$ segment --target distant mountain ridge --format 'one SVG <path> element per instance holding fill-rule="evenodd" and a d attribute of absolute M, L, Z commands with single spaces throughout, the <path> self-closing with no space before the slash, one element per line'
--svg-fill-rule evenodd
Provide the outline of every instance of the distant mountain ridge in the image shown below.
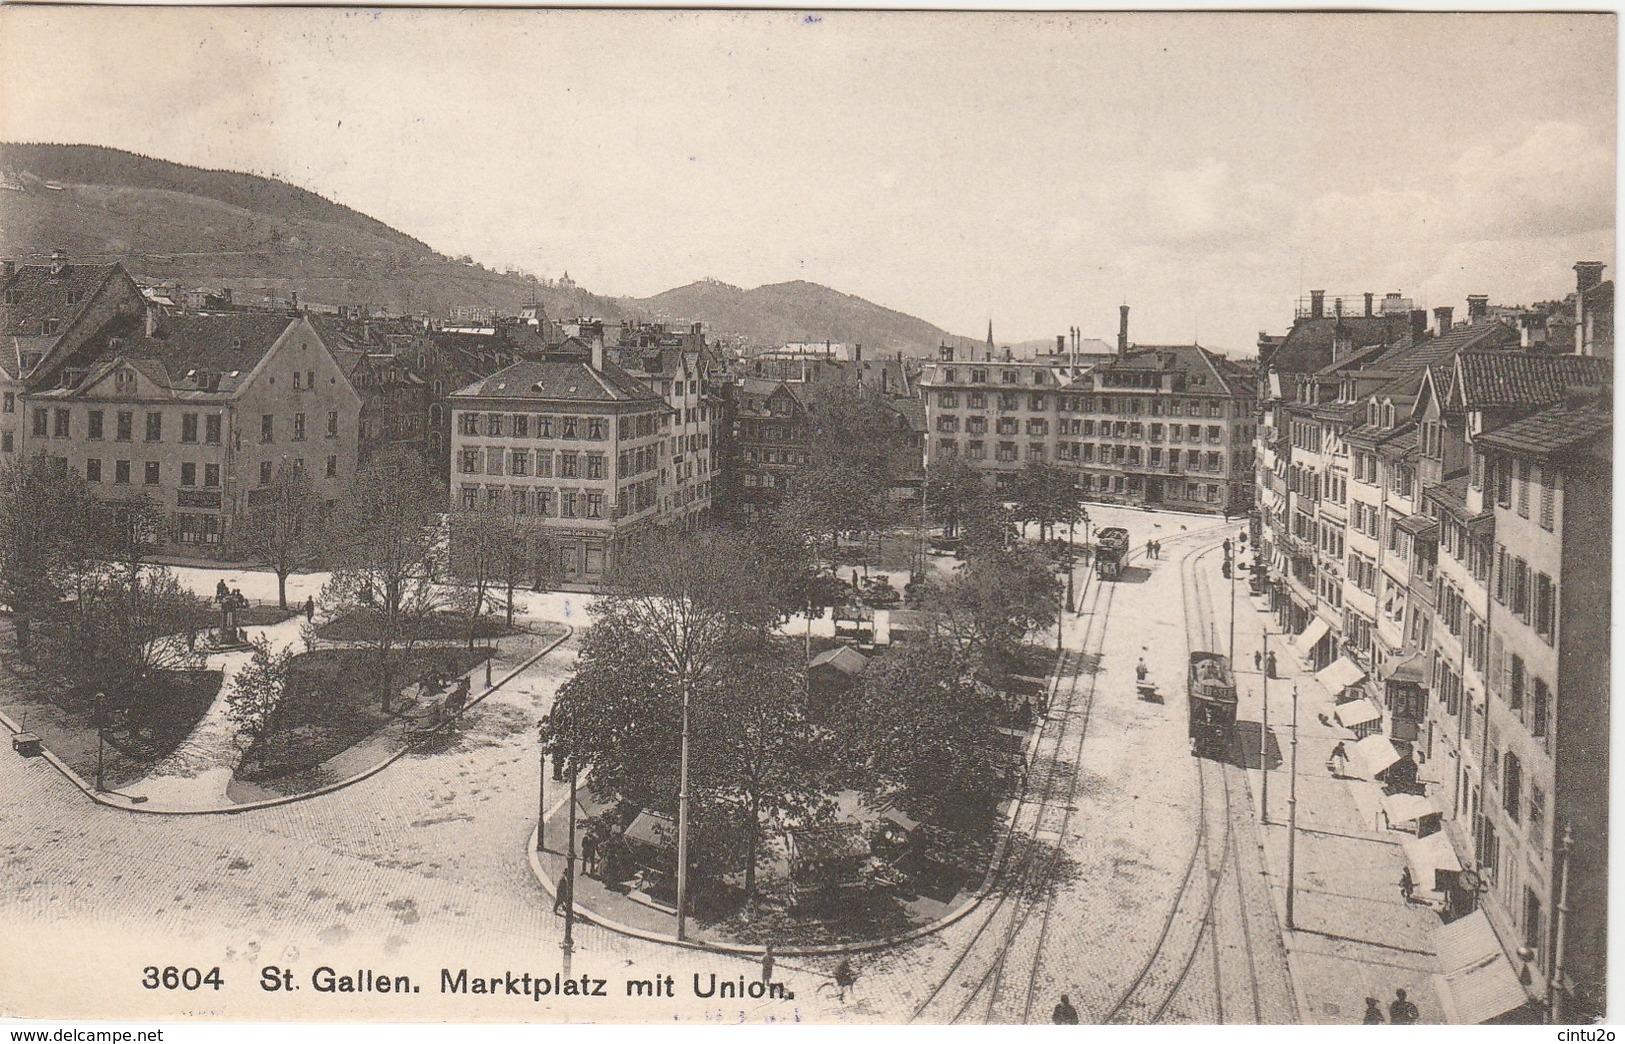
<path fill-rule="evenodd" d="M 608 319 L 703 320 L 711 333 L 762 345 L 814 339 L 858 343 L 884 353 L 931 354 L 942 340 L 957 345 L 973 343 L 917 318 L 811 282 L 795 281 L 746 290 L 704 279 L 648 298 L 602 296 L 577 287 L 492 270 L 435 252 L 428 244 L 347 206 L 270 177 L 192 167 L 102 146 L 0 143 L 0 257 L 40 260 L 55 250 L 89 261 L 122 260 L 136 278 L 204 286 L 229 286 L 244 296 L 298 292 L 305 301 L 364 305 L 402 313 L 448 316 L 453 308 L 492 308 L 509 312 L 539 300 L 552 317 L 592 315 Z"/>

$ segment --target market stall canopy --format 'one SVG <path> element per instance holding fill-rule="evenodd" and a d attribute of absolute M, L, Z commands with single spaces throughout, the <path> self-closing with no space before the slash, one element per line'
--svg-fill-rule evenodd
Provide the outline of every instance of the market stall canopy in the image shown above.
<path fill-rule="evenodd" d="M 1356 684 L 1365 677 L 1364 671 L 1348 657 L 1341 657 L 1317 673 L 1316 678 L 1328 691 L 1336 695 L 1346 688 Z"/>
<path fill-rule="evenodd" d="M 1366 737 L 1353 744 L 1351 748 L 1355 764 L 1362 767 L 1366 776 L 1371 780 L 1401 760 L 1401 756 L 1387 737 L 1379 734 Z"/>
<path fill-rule="evenodd" d="M 1478 910 L 1434 931 L 1435 948 L 1442 973 L 1433 977 L 1448 1023 L 1470 1025 L 1490 1022 L 1528 1003 L 1530 999 L 1502 948 L 1484 912 Z"/>
<path fill-rule="evenodd" d="M 1318 616 L 1313 618 L 1300 634 L 1291 639 L 1290 643 L 1294 649 L 1301 657 L 1308 659 L 1311 655 L 1314 648 L 1329 631 L 1329 624 Z"/>
<path fill-rule="evenodd" d="M 809 671 L 825 668 L 835 671 L 849 678 L 854 678 L 863 673 L 868 665 L 868 658 L 847 646 L 843 645 L 821 652 L 812 659 L 809 665 Z"/>
<path fill-rule="evenodd" d="M 1380 709 L 1369 699 L 1360 699 L 1337 706 L 1334 712 L 1337 722 L 1346 728 L 1353 729 L 1380 719 L 1381 715 Z"/>
<path fill-rule="evenodd" d="M 1384 813 L 1390 826 L 1398 828 L 1405 824 L 1418 823 L 1425 818 L 1438 815 L 1439 811 L 1429 799 L 1421 795 L 1398 793 L 1383 796 L 1382 803 Z M 1444 836 L 1438 833 L 1429 835 L 1430 838 Z"/>
<path fill-rule="evenodd" d="M 792 829 L 787 832 L 789 842 L 789 855 L 792 865 L 822 865 L 839 863 L 860 862 L 870 856 L 870 846 L 856 824 L 836 824 L 827 826 Z"/>
<path fill-rule="evenodd" d="M 674 850 L 677 846 L 677 828 L 675 822 L 668 816 L 644 810 L 639 813 L 626 830 L 624 836 L 627 841 L 645 845 L 660 850 Z"/>
<path fill-rule="evenodd" d="M 1417 839 L 1404 841 L 1401 846 L 1414 879 L 1420 882 L 1434 882 L 1437 871 L 1458 872 L 1462 869 L 1458 858 L 1446 834 L 1439 832 Z"/>

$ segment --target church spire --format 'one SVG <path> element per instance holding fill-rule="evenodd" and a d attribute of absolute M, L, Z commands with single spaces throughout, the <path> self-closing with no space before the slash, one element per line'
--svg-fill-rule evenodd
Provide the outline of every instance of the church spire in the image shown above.
<path fill-rule="evenodd" d="M 988 330 L 986 343 L 986 347 L 990 350 L 994 349 L 995 345 L 994 342 L 992 322 L 990 318 L 988 326 Z"/>

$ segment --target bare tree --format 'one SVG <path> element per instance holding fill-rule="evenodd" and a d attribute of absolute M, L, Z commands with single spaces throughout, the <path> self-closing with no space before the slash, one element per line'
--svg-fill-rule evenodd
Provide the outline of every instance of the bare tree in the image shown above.
<path fill-rule="evenodd" d="M 286 581 L 292 571 L 312 565 L 324 548 L 324 528 L 320 514 L 320 502 L 308 475 L 295 461 L 285 460 L 280 463 L 269 486 L 255 492 L 259 495 L 238 524 L 238 539 L 243 547 L 269 564 L 278 576 L 279 608 L 287 610 Z"/>
<path fill-rule="evenodd" d="M 7 462 L 0 470 L 0 599 L 10 608 L 20 656 L 31 656 L 31 623 L 35 617 L 59 603 L 71 587 L 75 563 L 84 557 L 88 538 L 89 496 L 82 479 L 42 455 Z"/>
<path fill-rule="evenodd" d="M 373 459 L 358 471 L 354 492 L 334 520 L 335 570 L 322 596 L 338 616 L 357 614 L 365 622 L 363 643 L 374 650 L 384 712 L 390 711 L 395 650 L 411 648 L 429 615 L 442 603 L 436 584 L 445 553 L 445 529 L 439 508 L 445 497 L 444 489 L 419 456 L 395 449 Z"/>

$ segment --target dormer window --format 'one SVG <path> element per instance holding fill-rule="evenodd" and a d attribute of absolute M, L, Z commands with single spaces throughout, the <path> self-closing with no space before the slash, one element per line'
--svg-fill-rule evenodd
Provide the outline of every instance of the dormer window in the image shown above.
<path fill-rule="evenodd" d="M 133 372 L 129 370 L 119 370 L 115 375 L 115 387 L 121 393 L 130 390 L 134 384 L 135 376 Z"/>
<path fill-rule="evenodd" d="M 81 296 L 79 291 L 75 289 L 68 289 L 65 293 L 65 303 L 69 306 L 74 306 L 78 304 Z"/>
<path fill-rule="evenodd" d="M 43 320 L 43 334 L 49 336 L 57 333 L 59 326 L 59 319 L 54 317 L 48 317 Z"/>

